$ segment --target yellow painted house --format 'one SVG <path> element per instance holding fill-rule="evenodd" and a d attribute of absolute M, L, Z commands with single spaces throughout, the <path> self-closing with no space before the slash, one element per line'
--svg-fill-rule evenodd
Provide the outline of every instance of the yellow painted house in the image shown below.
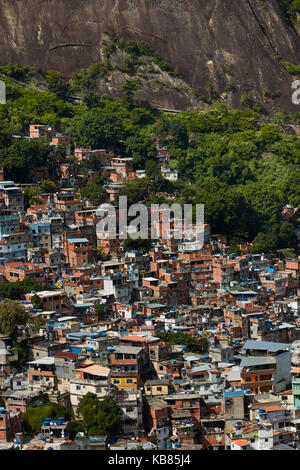
<path fill-rule="evenodd" d="M 151 396 L 168 395 L 169 393 L 169 380 L 163 380 L 165 379 L 159 380 L 160 379 L 156 380 L 150 380 L 146 381 L 144 387 L 146 397 L 147 396 Z"/>
<path fill-rule="evenodd" d="M 142 382 L 140 376 L 143 369 L 145 351 L 140 347 L 136 347 L 125 345 L 120 345 L 115 347 L 113 352 L 110 357 L 111 379 L 111 384 L 121 389 L 135 389 L 141 386 Z"/>

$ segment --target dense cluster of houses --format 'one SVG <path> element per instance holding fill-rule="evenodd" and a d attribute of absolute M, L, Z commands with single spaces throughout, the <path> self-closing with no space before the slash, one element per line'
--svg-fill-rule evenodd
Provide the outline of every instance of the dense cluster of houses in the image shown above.
<path fill-rule="evenodd" d="M 299 447 L 300 434 L 300 257 L 285 258 L 280 253 L 253 255 L 245 245 L 243 255 L 229 254 L 225 235 L 212 234 L 208 225 L 203 226 L 204 244 L 172 237 L 172 230 L 153 242 L 150 251 L 125 250 L 121 240 L 100 239 L 96 228 L 99 218 L 96 208 L 80 198 L 77 191 L 80 178 L 80 162 L 93 155 L 102 161 L 102 171 L 111 181 L 106 187 L 108 201 L 112 201 L 124 183 L 140 176 L 132 169 L 132 159 L 115 156 L 113 151 L 74 148 L 77 162 L 58 165 L 56 183 L 60 188 L 55 194 L 41 194 L 42 204 L 32 205 L 25 211 L 23 186 L 5 180 L 3 171 L 0 176 L 0 281 L 20 281 L 29 276 L 48 289 L 26 294 L 20 303 L 35 316 L 44 316 L 46 322 L 37 334 L 23 329 L 18 340 L 27 353 L 26 365 L 17 368 L 19 351 L 3 333 L 0 337 L 0 448 L 40 448 L 46 446 L 62 449 L 72 448 L 149 449 L 262 450 Z M 70 408 L 75 416 L 80 399 L 89 391 L 101 398 L 112 397 L 122 410 L 122 429 L 114 442 L 108 443 L 105 437 L 90 439 L 84 436 L 69 441 L 64 420 L 49 420 L 43 424 L 40 435 L 27 442 L 22 427 L 21 413 L 48 400 Z M 191 352 L 184 344 L 168 344 L 158 337 L 161 332 L 184 333 L 198 339 L 206 338 L 207 347 L 200 353 Z M 46 137 L 53 146 L 62 143 L 70 154 L 70 137 L 45 126 L 30 126 L 30 138 Z M 36 168 L 31 170 L 35 180 L 48 177 L 48 168 Z M 158 146 L 158 160 L 167 166 L 168 150 Z M 31 299 L 38 294 L 43 308 L 36 309 Z M 99 261 L 99 249 L 106 255 L 105 261 Z M 100 172 L 90 171 L 91 181 Z"/>

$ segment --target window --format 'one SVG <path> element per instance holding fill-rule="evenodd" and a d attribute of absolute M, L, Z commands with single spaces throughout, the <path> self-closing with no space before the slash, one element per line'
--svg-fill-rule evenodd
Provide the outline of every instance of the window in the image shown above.
<path fill-rule="evenodd" d="M 76 385 L 76 390 L 81 390 L 81 386 L 80 385 Z"/>
<path fill-rule="evenodd" d="M 133 384 L 134 383 L 133 379 L 126 379 L 126 384 Z"/>
<path fill-rule="evenodd" d="M 113 382 L 115 384 L 120 384 L 120 380 L 118 379 L 114 379 Z"/>

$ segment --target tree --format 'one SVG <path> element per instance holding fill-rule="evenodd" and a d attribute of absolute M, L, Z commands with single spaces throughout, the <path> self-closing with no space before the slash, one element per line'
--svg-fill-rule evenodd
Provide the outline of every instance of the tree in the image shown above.
<path fill-rule="evenodd" d="M 36 294 L 34 294 L 31 298 L 31 302 L 34 308 L 37 309 L 43 309 L 43 302 L 41 298 Z"/>
<path fill-rule="evenodd" d="M 133 158 L 133 163 L 136 168 L 143 168 L 148 160 L 153 160 L 156 154 L 156 147 L 154 141 L 148 136 L 141 133 L 136 132 L 134 135 L 130 136 L 126 139 L 126 153 Z"/>
<path fill-rule="evenodd" d="M 67 150 L 65 145 L 64 144 L 60 144 L 55 147 L 54 153 L 53 151 L 49 157 L 48 162 L 48 166 L 51 171 L 55 170 L 61 164 L 66 162 L 67 158 Z"/>
<path fill-rule="evenodd" d="M 0 326 L 1 332 L 9 336 L 12 340 L 13 344 L 16 344 L 18 333 L 20 329 L 26 327 L 36 329 L 44 323 L 44 319 L 35 318 L 28 312 L 26 310 L 23 305 L 16 301 L 9 300 L 0 303 Z"/>
<path fill-rule="evenodd" d="M 146 252 L 150 250 L 152 246 L 152 243 L 150 239 L 144 239 L 140 238 L 136 239 L 128 238 L 124 240 L 123 245 L 123 246 L 126 251 L 135 250 Z"/>
<path fill-rule="evenodd" d="M 27 275 L 22 281 L 11 282 L 7 281 L 1 284 L 0 285 L 0 299 L 8 299 L 15 300 L 22 299 L 23 295 L 32 291 L 46 290 L 49 288 L 47 285 L 43 285 L 39 284 L 37 280 Z"/>
<path fill-rule="evenodd" d="M 94 108 L 86 112 L 84 112 L 80 115 L 75 117 L 72 122 L 71 129 L 71 133 L 75 140 L 78 146 L 91 147 L 92 149 L 103 148 L 116 145 L 120 140 L 124 138 L 125 132 L 122 122 L 115 112 L 98 108 Z"/>
<path fill-rule="evenodd" d="M 239 246 L 237 244 L 233 244 L 229 246 L 227 250 L 227 254 L 236 254 L 238 256 L 242 255 L 243 253 Z"/>
<path fill-rule="evenodd" d="M 0 164 L 5 170 L 7 176 L 12 178 L 16 181 L 23 181 L 28 179 L 28 170 L 33 167 L 38 166 L 47 166 L 47 160 L 49 153 L 49 145 L 41 140 L 37 139 L 27 140 L 29 139 L 19 139 L 14 142 L 8 147 L 0 151 Z"/>
<path fill-rule="evenodd" d="M 279 233 L 279 237 L 278 244 L 280 248 L 293 248 L 297 249 L 298 245 L 298 238 L 296 234 L 296 230 L 293 224 L 289 223 L 282 223 L 280 224 Z"/>
<path fill-rule="evenodd" d="M 163 341 L 170 344 L 178 344 L 186 346 L 186 350 L 189 352 L 202 353 L 207 351 L 208 343 L 207 339 L 205 337 L 197 338 L 194 337 L 189 334 L 180 332 L 176 333 L 172 332 L 161 332 L 156 335 Z"/>
<path fill-rule="evenodd" d="M 24 326 L 30 322 L 30 316 L 29 314 L 22 305 L 15 301 L 7 301 L 0 303 L 0 319 L 1 331 L 10 337 L 16 339 L 18 331 L 18 327 Z"/>
<path fill-rule="evenodd" d="M 104 435 L 111 436 L 118 433 L 121 429 L 122 423 L 121 417 L 123 413 L 114 400 L 107 397 L 100 401 L 96 395 L 90 392 L 83 396 L 79 403 L 76 413 L 78 418 L 80 418 L 85 432 L 87 436 L 96 435 Z"/>
<path fill-rule="evenodd" d="M 40 188 L 38 187 L 32 187 L 28 188 L 25 188 L 24 193 L 24 207 L 26 211 L 31 205 L 37 204 L 41 204 L 42 202 L 41 198 L 39 196 L 42 192 Z"/>
<path fill-rule="evenodd" d="M 49 91 L 56 94 L 57 96 L 62 98 L 66 98 L 69 96 L 70 92 L 70 87 L 69 85 L 62 76 L 61 73 L 55 70 L 49 70 L 46 76 L 47 83 Z"/>
<path fill-rule="evenodd" d="M 56 190 L 56 186 L 55 182 L 54 182 L 50 180 L 42 180 L 40 184 L 40 188 L 43 193 L 54 193 Z"/>
<path fill-rule="evenodd" d="M 150 180 L 154 180 L 154 181 L 162 178 L 161 174 L 161 170 L 159 164 L 156 162 L 152 160 L 147 160 L 145 166 L 146 175 Z"/>
<path fill-rule="evenodd" d="M 170 132 L 172 136 L 174 142 L 177 147 L 186 148 L 187 148 L 189 140 L 189 139 L 185 123 L 179 120 L 175 119 L 171 121 L 170 128 Z"/>
<path fill-rule="evenodd" d="M 267 253 L 275 249 L 277 245 L 278 239 L 278 235 L 274 233 L 261 233 L 260 231 L 253 241 L 252 253 Z"/>
<path fill-rule="evenodd" d="M 154 191 L 154 184 L 147 178 L 140 178 L 127 182 L 124 187 L 120 191 L 120 196 L 127 196 L 127 201 L 128 207 L 134 204 L 145 200 L 149 198 Z"/>
<path fill-rule="evenodd" d="M 99 97 L 94 91 L 90 91 L 83 99 L 84 104 L 86 105 L 89 110 L 91 109 L 99 106 Z"/>
<path fill-rule="evenodd" d="M 218 185 L 218 180 L 214 188 L 209 189 L 210 184 L 204 185 L 196 192 L 196 202 L 200 204 L 204 204 L 205 210 L 205 221 L 212 226 L 213 233 L 224 233 L 231 237 L 239 238 L 246 241 L 255 229 L 255 215 L 252 209 L 246 202 L 244 198 L 235 189 L 223 184 Z"/>
<path fill-rule="evenodd" d="M 50 418 L 56 419 L 62 417 L 63 417 L 67 420 L 71 418 L 71 412 L 66 408 L 58 404 L 49 402 L 49 403 L 37 406 L 37 407 L 27 409 L 22 415 L 22 427 L 25 432 L 28 433 L 38 434 L 45 419 Z"/>
<path fill-rule="evenodd" d="M 97 206 L 102 203 L 105 202 L 106 198 L 106 192 L 101 183 L 100 184 L 96 181 L 91 181 L 86 184 L 86 185 L 81 187 L 80 190 L 81 197 L 84 198 L 92 204 L 92 205 Z"/>
<path fill-rule="evenodd" d="M 94 309 L 95 307 L 95 312 L 98 316 L 98 317 L 100 320 L 103 315 L 105 311 L 105 306 L 102 304 L 95 304 Z"/>

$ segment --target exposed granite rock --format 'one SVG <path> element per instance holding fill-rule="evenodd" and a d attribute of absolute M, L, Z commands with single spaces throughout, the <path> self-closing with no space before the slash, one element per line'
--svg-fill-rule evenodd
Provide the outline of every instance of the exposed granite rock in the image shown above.
<path fill-rule="evenodd" d="M 297 29 L 290 25 L 278 5 L 277 0 L 203 0 L 0 0 L 0 36 L 1 40 L 0 59 L 1 66 L 10 62 L 33 65 L 38 64 L 45 70 L 53 68 L 58 69 L 66 76 L 99 60 L 101 38 L 104 30 L 110 30 L 118 36 L 138 40 L 144 40 L 185 77 L 188 83 L 200 92 L 207 94 L 207 82 L 211 83 L 214 89 L 231 105 L 238 107 L 242 93 L 253 90 L 256 98 L 263 102 L 263 90 L 278 91 L 282 94 L 274 102 L 274 108 L 283 108 L 290 112 L 300 111 L 299 106 L 293 105 L 291 99 L 291 84 L 294 78 L 289 75 L 279 61 L 278 56 L 294 64 L 300 64 L 300 39 Z M 224 93 L 227 83 L 232 83 L 237 91 Z"/>

